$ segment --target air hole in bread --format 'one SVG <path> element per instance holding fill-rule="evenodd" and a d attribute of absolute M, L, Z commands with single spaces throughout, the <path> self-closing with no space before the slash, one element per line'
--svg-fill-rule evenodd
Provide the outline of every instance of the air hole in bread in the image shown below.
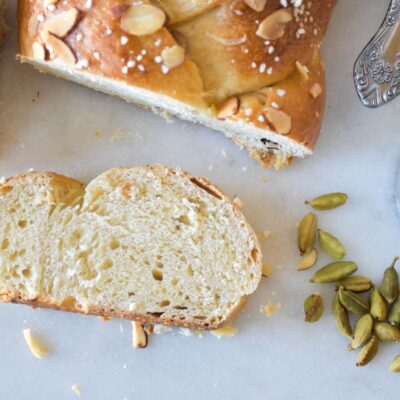
<path fill-rule="evenodd" d="M 25 220 L 22 220 L 18 221 L 18 226 L 21 228 L 25 228 L 27 225 L 27 221 Z"/>
<path fill-rule="evenodd" d="M 152 316 L 156 318 L 160 318 L 164 313 L 165 312 L 151 312 L 147 313 L 147 314 Z"/>
<path fill-rule="evenodd" d="M 255 263 L 256 261 L 257 263 L 258 256 L 258 252 L 257 248 L 253 248 L 251 252 L 251 257 Z"/>
<path fill-rule="evenodd" d="M 222 200 L 222 198 L 217 192 L 213 190 L 209 187 L 201 182 L 196 178 L 191 178 L 191 182 L 193 183 L 202 189 L 220 200 Z"/>
<path fill-rule="evenodd" d="M 205 320 L 208 318 L 204 316 L 195 316 L 192 318 L 200 320 Z"/>
<path fill-rule="evenodd" d="M 101 268 L 102 270 L 106 270 L 110 269 L 113 265 L 113 263 L 111 259 L 107 259 L 102 263 Z"/>
<path fill-rule="evenodd" d="M 32 277 L 31 276 L 31 267 L 26 267 L 26 268 L 22 270 L 22 275 L 26 278 Z"/>
<path fill-rule="evenodd" d="M 161 271 L 154 269 L 152 271 L 152 275 L 154 279 L 158 281 L 162 281 L 163 279 L 163 273 Z"/>
<path fill-rule="evenodd" d="M 168 300 L 164 300 L 160 302 L 159 305 L 161 307 L 165 307 L 170 305 L 170 301 Z"/>
<path fill-rule="evenodd" d="M 220 295 L 217 293 L 215 293 L 214 296 L 214 301 L 217 303 L 221 302 L 220 301 Z"/>
<path fill-rule="evenodd" d="M 131 297 L 135 296 L 135 292 L 129 291 L 128 294 L 129 297 Z"/>
<path fill-rule="evenodd" d="M 178 284 L 179 280 L 175 277 L 171 280 L 171 284 L 174 286 L 176 286 Z"/>
<path fill-rule="evenodd" d="M 186 225 L 191 225 L 191 222 L 187 215 L 181 215 L 178 219 L 180 222 Z"/>
<path fill-rule="evenodd" d="M 10 261 L 12 262 L 16 260 L 17 256 L 17 252 L 13 252 L 9 257 Z"/>
<path fill-rule="evenodd" d="M 4 250 L 8 248 L 9 244 L 9 240 L 6 238 L 7 239 L 3 239 L 1 246 L 1 249 Z"/>
<path fill-rule="evenodd" d="M 115 250 L 120 247 L 120 244 L 118 240 L 114 239 L 113 238 L 110 242 L 110 248 L 111 250 Z"/>
<path fill-rule="evenodd" d="M 174 309 L 181 310 L 186 310 L 189 308 L 182 306 L 174 306 Z"/>
<path fill-rule="evenodd" d="M 76 298 L 72 296 L 65 297 L 61 304 L 61 307 L 64 307 L 70 309 L 75 307 L 76 305 Z"/>
<path fill-rule="evenodd" d="M 18 256 L 22 257 L 23 256 L 26 254 L 26 250 L 24 249 L 22 249 L 18 252 Z"/>
<path fill-rule="evenodd" d="M 164 268 L 164 264 L 161 262 L 157 262 L 156 265 L 157 268 L 162 269 Z"/>
<path fill-rule="evenodd" d="M 190 264 L 187 268 L 187 273 L 189 276 L 193 276 L 194 274 L 194 273 L 193 269 L 191 265 Z"/>
<path fill-rule="evenodd" d="M 77 239 L 79 240 L 81 238 L 82 234 L 83 233 L 79 230 L 76 230 L 72 232 L 72 236 Z"/>

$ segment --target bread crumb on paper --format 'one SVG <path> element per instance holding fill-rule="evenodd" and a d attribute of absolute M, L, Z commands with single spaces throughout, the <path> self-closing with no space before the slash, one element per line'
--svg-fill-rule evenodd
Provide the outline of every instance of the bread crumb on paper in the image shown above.
<path fill-rule="evenodd" d="M 229 325 L 218 329 L 210 331 L 211 334 L 219 339 L 223 337 L 231 337 L 236 335 L 238 331 L 239 330 L 235 327 Z"/>
<path fill-rule="evenodd" d="M 269 262 L 264 262 L 262 266 L 262 275 L 265 277 L 269 277 L 272 273 L 272 267 Z"/>
<path fill-rule="evenodd" d="M 112 134 L 110 138 L 110 142 L 113 143 L 117 141 L 126 139 L 133 138 L 142 139 L 142 136 L 138 133 L 128 132 L 124 132 L 120 130 L 117 130 Z"/>
<path fill-rule="evenodd" d="M 81 396 L 81 390 L 79 385 L 75 384 L 71 386 L 73 387 L 71 388 L 74 393 L 78 396 Z"/>
<path fill-rule="evenodd" d="M 281 309 L 281 305 L 279 302 L 275 303 L 274 303 L 270 301 L 267 304 L 263 305 L 260 306 L 260 313 L 266 316 L 266 317 L 270 317 L 275 314 Z"/>

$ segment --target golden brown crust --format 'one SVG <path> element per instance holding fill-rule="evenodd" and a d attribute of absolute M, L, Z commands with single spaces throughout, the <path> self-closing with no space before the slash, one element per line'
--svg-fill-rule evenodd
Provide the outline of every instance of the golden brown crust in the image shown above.
<path fill-rule="evenodd" d="M 0 0 L 0 47 L 3 43 L 4 39 L 7 29 L 8 29 L 4 18 L 4 10 L 5 6 L 3 0 Z"/>
<path fill-rule="evenodd" d="M 300 156 L 311 154 L 319 135 L 325 102 L 325 81 L 323 64 L 320 58 L 319 47 L 326 30 L 336 0 L 304 0 L 300 7 L 291 6 L 287 9 L 291 16 L 281 36 L 275 39 L 267 40 L 257 35 L 257 29 L 265 18 L 273 16 L 279 10 L 283 10 L 280 0 L 269 0 L 261 12 L 254 11 L 242 0 L 199 0 L 189 3 L 179 0 L 158 0 L 160 5 L 170 17 L 164 26 L 153 34 L 142 36 L 128 35 L 121 27 L 121 15 L 129 2 L 125 0 L 98 0 L 88 9 L 85 0 L 58 1 L 54 10 L 44 9 L 42 0 L 18 0 L 18 14 L 20 41 L 20 55 L 22 61 L 32 62 L 34 44 L 43 45 L 45 41 L 43 31 L 46 22 L 62 11 L 69 10 L 73 7 L 79 10 L 77 21 L 61 41 L 72 51 L 67 58 L 76 58 L 76 64 L 67 65 L 67 69 L 76 73 L 80 70 L 90 75 L 93 81 L 102 77 L 172 98 L 188 108 L 178 115 L 191 119 L 185 113 L 196 113 L 207 118 L 217 118 L 222 104 L 232 96 L 240 98 L 241 106 L 238 112 L 224 118 L 231 121 L 239 121 L 241 129 L 231 127 L 237 143 L 248 148 L 250 154 L 263 166 L 283 167 L 293 155 Z M 240 142 L 241 130 L 254 127 L 283 136 L 282 142 L 289 144 L 278 151 L 267 141 L 255 146 Z M 182 65 L 166 70 L 161 57 L 163 50 L 179 43 L 187 49 Z M 287 115 L 291 122 L 289 132 L 279 130 L 269 119 L 265 107 L 275 107 Z M 248 106 L 248 100 L 255 93 L 262 94 L 264 98 L 254 109 Z M 51 59 L 48 48 L 45 52 L 45 61 L 59 62 Z M 229 128 L 221 126 L 220 130 L 225 130 L 230 137 Z M 320 92 L 315 96 L 315 84 Z M 299 66 L 306 69 L 299 73 Z"/>
<path fill-rule="evenodd" d="M 241 298 L 227 319 L 219 323 L 206 322 L 199 320 L 188 318 L 183 320 L 179 317 L 166 318 L 162 316 L 158 316 L 157 313 L 151 313 L 143 314 L 114 309 L 103 307 L 91 308 L 84 310 L 76 305 L 59 305 L 51 303 L 49 300 L 43 298 L 31 299 L 24 297 L 21 293 L 4 290 L 0 290 L 0 300 L 6 303 L 11 303 L 28 305 L 34 308 L 45 308 L 60 311 L 71 312 L 86 315 L 90 315 L 102 317 L 107 319 L 114 318 L 120 318 L 140 322 L 143 324 L 158 324 L 162 325 L 189 328 L 189 329 L 205 331 L 217 329 L 228 324 L 235 319 L 244 306 L 247 300 L 247 295 Z"/>
<path fill-rule="evenodd" d="M 243 307 L 247 300 L 247 296 L 242 296 L 232 308 L 230 314 L 223 320 L 211 317 L 205 320 L 178 316 L 165 317 L 160 313 L 138 313 L 131 311 L 115 309 L 102 305 L 85 309 L 73 301 L 64 302 L 60 304 L 56 304 L 41 294 L 36 299 L 28 298 L 18 291 L 5 287 L 0 287 L 0 300 L 7 302 L 25 304 L 34 307 L 40 307 L 79 313 L 89 315 L 94 315 L 109 318 L 121 318 L 138 321 L 145 324 L 158 324 L 178 326 L 192 329 L 205 330 L 216 329 L 228 323 L 234 319 Z M 256 265 L 261 269 L 262 258 L 260 245 L 257 237 L 241 212 L 239 207 L 217 186 L 213 184 L 206 178 L 199 178 L 185 172 L 170 168 L 168 174 L 180 174 L 188 178 L 194 185 L 198 186 L 212 195 L 224 201 L 230 202 L 236 215 L 243 221 L 249 233 L 249 238 L 254 244 L 254 248 L 252 252 L 252 256 Z M 51 172 L 45 172 L 41 173 L 33 172 L 29 172 L 7 179 L 0 187 L 0 195 L 3 190 L 12 190 L 14 184 L 29 177 L 51 178 L 52 183 L 60 185 L 76 186 L 83 189 L 85 185 L 74 179 Z M 157 164 L 145 166 L 150 170 L 156 170 L 163 167 Z"/>
<path fill-rule="evenodd" d="M 286 78 L 294 72 L 296 60 L 305 65 L 309 62 L 319 48 L 322 39 L 325 34 L 334 4 L 336 0 L 312 0 L 304 1 L 301 7 L 292 11 L 294 15 L 292 21 L 286 24 L 285 32 L 283 36 L 275 40 L 266 40 L 256 34 L 259 23 L 282 7 L 280 0 L 269 0 L 263 11 L 256 12 L 248 7 L 243 0 L 232 0 L 220 7 L 176 27 L 188 40 L 188 48 L 190 57 L 200 69 L 205 85 L 205 89 L 220 100 L 230 96 L 257 90 L 276 83 Z M 239 39 L 239 44 L 228 45 L 232 39 Z"/>
<path fill-rule="evenodd" d="M 161 55 L 161 50 L 177 43 L 166 28 L 162 28 L 152 35 L 140 36 L 129 35 L 121 29 L 119 7 L 126 4 L 125 0 L 99 0 L 89 9 L 85 8 L 86 0 L 71 0 L 57 3 L 57 13 L 74 7 L 79 10 L 78 22 L 68 34 L 64 40 L 75 54 L 79 61 L 86 60 L 82 67 L 84 71 L 95 75 L 108 77 L 127 84 L 150 90 L 173 98 L 200 108 L 206 107 L 203 98 L 203 85 L 196 66 L 186 57 L 184 63 L 168 72 L 168 79 L 163 72 L 160 64 L 155 61 L 156 57 Z M 19 38 L 20 54 L 27 57 L 32 56 L 32 47 L 35 42 L 44 44 L 40 32 L 46 19 L 50 18 L 55 14 L 44 8 L 42 0 L 19 0 L 18 5 Z M 44 22 L 38 21 L 36 29 L 30 29 L 30 22 L 37 20 L 38 16 L 43 16 Z M 129 74 L 123 72 L 129 61 L 135 62 L 135 67 L 129 68 Z M 121 38 L 127 38 L 128 41 L 125 45 Z"/>

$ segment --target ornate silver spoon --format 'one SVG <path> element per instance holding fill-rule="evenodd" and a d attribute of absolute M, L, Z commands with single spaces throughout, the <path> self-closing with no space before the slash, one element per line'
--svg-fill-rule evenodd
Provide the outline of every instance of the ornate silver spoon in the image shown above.
<path fill-rule="evenodd" d="M 394 99 L 400 92 L 400 0 L 391 0 L 389 10 L 381 27 L 363 51 L 355 63 L 354 72 L 354 78 L 356 89 L 361 100 L 365 106 L 375 108 L 385 104 Z"/>

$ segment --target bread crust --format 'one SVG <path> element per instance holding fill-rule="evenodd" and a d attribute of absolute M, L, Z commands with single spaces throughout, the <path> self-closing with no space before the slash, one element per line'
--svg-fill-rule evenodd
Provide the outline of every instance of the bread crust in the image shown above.
<path fill-rule="evenodd" d="M 57 3 L 57 11 L 53 13 L 43 8 L 41 0 L 18 0 L 19 44 L 21 61 L 31 63 L 43 71 L 44 67 L 34 63 L 33 50 L 34 43 L 44 43 L 40 33 L 44 23 L 35 22 L 40 14 L 46 19 L 61 11 L 76 7 L 79 11 L 79 20 L 63 40 L 81 64 L 79 68 L 75 65 L 66 65 L 67 74 L 60 74 L 53 68 L 50 72 L 78 82 L 80 74 L 86 77 L 85 84 L 135 103 L 157 109 L 158 105 L 152 103 L 157 96 L 162 108 L 166 98 L 174 99 L 175 103 L 166 106 L 167 112 L 186 119 L 197 121 L 224 132 L 241 146 L 248 148 L 249 154 L 264 167 L 273 166 L 280 168 L 289 164 L 293 155 L 303 157 L 312 153 L 319 136 L 325 102 L 325 73 L 319 53 L 319 46 L 327 28 L 335 0 L 319 1 L 304 1 L 303 7 L 293 8 L 293 19 L 287 25 L 284 35 L 270 44 L 256 34 L 257 23 L 281 8 L 280 0 L 269 0 L 263 12 L 257 12 L 248 7 L 243 0 L 208 0 L 189 16 L 178 17 L 178 24 L 172 18 L 165 26 L 152 35 L 142 36 L 129 35 L 120 28 L 120 15 L 112 11 L 126 4 L 125 0 L 97 0 L 89 10 L 84 7 L 85 0 L 74 0 Z M 243 106 L 236 114 L 226 117 L 226 121 L 235 123 L 228 126 L 211 123 L 218 118 L 220 106 L 231 96 L 250 97 L 256 92 L 269 90 L 266 102 L 251 110 Z M 187 46 L 184 63 L 163 73 L 160 57 L 162 49 L 182 43 Z M 148 102 L 113 91 L 108 85 L 96 87 L 95 82 L 101 77 L 147 91 Z M 257 135 L 278 136 L 287 145 L 277 150 L 270 146 L 245 142 L 241 133 L 244 126 L 250 131 L 257 127 Z M 272 104 L 289 116 L 292 124 L 289 134 L 280 132 L 268 118 L 266 110 Z M 237 44 L 226 44 L 226 39 L 245 37 L 245 42 Z M 321 92 L 316 98 L 309 93 L 314 85 L 319 85 Z M 297 69 L 296 65 L 304 66 L 308 71 L 308 78 L 304 78 Z M 128 60 L 135 63 L 135 68 L 127 69 Z M 121 37 L 129 41 L 125 44 L 121 44 Z M 283 96 L 278 95 L 283 89 L 287 93 Z M 159 1 L 162 5 L 175 2 Z M 44 63 L 57 65 L 47 59 Z M 138 69 L 139 64 L 143 67 L 143 72 Z M 108 28 L 112 34 L 105 34 Z M 83 60 L 88 64 L 82 67 Z"/>
<path fill-rule="evenodd" d="M 111 308 L 104 305 L 99 305 L 95 307 L 84 308 L 77 303 L 72 302 L 56 304 L 41 294 L 34 298 L 28 298 L 21 292 L 5 287 L 0 287 L 0 300 L 7 303 L 18 303 L 32 306 L 34 308 L 38 307 L 78 313 L 88 315 L 92 315 L 109 318 L 121 318 L 140 322 L 144 324 L 160 324 L 170 326 L 174 326 L 200 330 L 211 330 L 216 329 L 231 322 L 238 314 L 244 306 L 248 296 L 242 296 L 231 309 L 230 314 L 226 316 L 223 320 L 219 321 L 211 317 L 204 320 L 186 317 L 184 318 L 177 316 L 165 317 L 160 313 L 141 313 Z M 186 172 L 170 168 L 168 174 L 174 174 L 179 173 L 187 178 L 193 183 L 217 198 L 232 204 L 234 213 L 244 222 L 250 238 L 254 244 L 254 252 L 251 253 L 256 266 L 261 272 L 262 257 L 260 245 L 256 235 L 244 217 L 236 203 L 231 200 L 219 187 L 213 184 L 206 178 L 202 178 L 196 177 Z M 7 179 L 4 183 L 0 185 L 0 193 L 4 190 L 12 189 L 14 182 L 24 180 L 30 177 L 34 178 L 38 176 L 42 178 L 52 178 L 62 185 L 62 183 L 84 188 L 84 184 L 76 180 L 56 173 L 50 172 L 36 173 L 38 172 L 29 172 Z M 146 168 L 150 171 L 155 171 L 160 168 L 166 168 L 158 164 L 146 165 Z M 112 171 L 124 170 L 124 168 L 114 168 Z"/>
<path fill-rule="evenodd" d="M 2 45 L 4 41 L 5 35 L 8 29 L 4 18 L 5 5 L 3 0 L 0 0 L 0 46 Z"/>

